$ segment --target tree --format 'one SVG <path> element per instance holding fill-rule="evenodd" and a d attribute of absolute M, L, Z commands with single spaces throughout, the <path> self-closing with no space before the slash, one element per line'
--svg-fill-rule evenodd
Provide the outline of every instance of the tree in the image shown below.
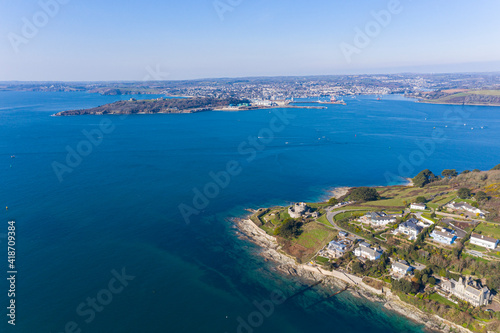
<path fill-rule="evenodd" d="M 416 203 L 426 203 L 427 201 L 427 199 L 423 196 L 418 196 L 415 200 Z"/>
<path fill-rule="evenodd" d="M 487 194 L 483 191 L 478 191 L 475 195 L 475 199 L 478 201 L 482 201 L 489 200 L 489 198 Z"/>
<path fill-rule="evenodd" d="M 490 170 L 500 170 L 500 164 L 497 165 Z"/>
<path fill-rule="evenodd" d="M 437 214 L 433 211 L 430 216 L 431 218 L 435 219 L 437 215 L 435 215 Z"/>
<path fill-rule="evenodd" d="M 436 280 L 432 275 L 430 278 L 429 276 L 428 283 L 432 286 L 434 286 L 436 284 Z"/>
<path fill-rule="evenodd" d="M 380 199 L 380 195 L 378 193 L 376 189 L 367 187 L 359 187 L 351 190 L 350 196 L 351 200 L 358 201 L 372 201 Z"/>
<path fill-rule="evenodd" d="M 470 173 L 470 170 L 464 170 L 460 173 L 462 174 L 466 174 Z"/>
<path fill-rule="evenodd" d="M 438 176 L 437 178 L 429 169 L 425 169 L 418 174 L 413 178 L 413 182 L 415 186 L 422 187 L 434 181 L 438 180 Z"/>
<path fill-rule="evenodd" d="M 442 171 L 442 176 L 446 178 L 449 178 L 456 177 L 458 174 L 456 170 L 457 169 L 446 169 Z"/>
<path fill-rule="evenodd" d="M 291 218 L 287 218 L 283 223 L 276 231 L 276 234 L 284 238 L 285 238 L 289 239 L 298 237 L 302 232 L 301 228 L 303 224 L 302 222 Z"/>
<path fill-rule="evenodd" d="M 471 190 L 467 188 L 460 188 L 457 193 L 458 197 L 461 199 L 467 199 L 471 197 Z"/>
<path fill-rule="evenodd" d="M 338 199 L 334 197 L 333 196 L 330 200 L 329 198 L 328 204 L 331 205 L 335 205 L 339 203 Z"/>

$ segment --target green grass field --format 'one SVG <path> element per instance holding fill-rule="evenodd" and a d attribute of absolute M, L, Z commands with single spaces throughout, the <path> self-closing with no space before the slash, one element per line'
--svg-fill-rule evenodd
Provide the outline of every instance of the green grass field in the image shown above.
<path fill-rule="evenodd" d="M 487 95 L 496 96 L 500 96 L 500 90 L 480 90 L 476 91 L 469 91 L 468 93 L 472 94 Z"/>
<path fill-rule="evenodd" d="M 484 235 L 495 238 L 500 239 L 500 224 L 497 224 L 485 222 L 481 222 L 475 229 L 475 232 L 478 233 L 479 231 Z"/>
<path fill-rule="evenodd" d="M 370 211 L 366 210 L 354 210 L 352 211 L 347 211 L 343 213 L 338 214 L 334 216 L 334 220 L 337 221 L 338 221 L 347 217 L 349 217 L 353 216 L 353 214 L 360 217 L 364 215 L 368 212 Z"/>
<path fill-rule="evenodd" d="M 437 220 L 433 218 L 432 218 L 430 213 L 423 213 L 422 216 L 434 222 L 435 224 L 437 221 Z"/>
<path fill-rule="evenodd" d="M 334 231 L 320 224 L 313 222 L 305 225 L 303 233 L 295 240 L 293 242 L 298 244 L 306 248 L 316 249 L 317 247 L 318 250 L 331 240 L 334 236 Z"/>
<path fill-rule="evenodd" d="M 385 208 L 394 210 L 404 208 L 405 204 L 407 205 L 415 201 L 418 196 L 423 196 L 429 199 L 432 196 L 444 192 L 448 192 L 449 188 L 445 185 L 437 186 L 423 188 L 398 186 L 396 187 L 391 187 L 377 188 L 382 199 L 380 200 L 362 203 L 357 206 L 363 207 L 372 207 L 375 209 L 380 209 Z M 442 205 L 453 198 L 456 194 L 448 194 L 436 198 L 428 204 L 430 207 L 437 208 L 442 200 Z"/>
<path fill-rule="evenodd" d="M 331 225 L 328 221 L 326 215 L 326 214 L 322 215 L 321 215 L 316 221 L 327 226 L 331 227 Z"/>
<path fill-rule="evenodd" d="M 432 293 L 434 294 L 429 295 L 429 299 L 436 301 L 442 304 L 448 305 L 451 307 L 457 307 L 457 305 L 446 298 L 436 293 Z"/>
<path fill-rule="evenodd" d="M 329 261 L 329 259 L 324 257 L 319 256 L 318 255 L 315 259 L 316 262 L 323 265 L 328 263 Z"/>

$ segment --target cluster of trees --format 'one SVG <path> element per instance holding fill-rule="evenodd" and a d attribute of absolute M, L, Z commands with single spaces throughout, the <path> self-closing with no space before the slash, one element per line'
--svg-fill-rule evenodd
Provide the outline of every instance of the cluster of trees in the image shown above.
<path fill-rule="evenodd" d="M 390 264 L 390 260 L 388 254 L 384 253 L 379 260 L 373 261 L 369 260 L 364 263 L 358 260 L 354 261 L 351 265 L 352 272 L 363 275 L 367 276 L 380 277 L 386 274 L 387 268 Z"/>
<path fill-rule="evenodd" d="M 443 170 L 441 175 L 445 178 L 451 179 L 452 178 L 457 176 L 458 174 L 456 170 L 457 169 L 447 169 Z"/>
<path fill-rule="evenodd" d="M 500 164 L 497 165 L 490 170 L 500 170 Z"/>
<path fill-rule="evenodd" d="M 374 201 L 380 199 L 380 195 L 379 194 L 375 188 L 365 187 L 357 187 L 359 188 L 354 188 L 350 190 L 349 196 L 351 200 L 358 201 Z"/>
<path fill-rule="evenodd" d="M 433 172 L 428 169 L 424 169 L 426 170 L 423 170 L 413 178 L 413 181 L 414 185 L 419 187 L 423 187 L 428 184 L 437 180 L 439 180 L 439 177 L 438 177 L 432 173 Z"/>
<path fill-rule="evenodd" d="M 302 228 L 303 224 L 301 221 L 290 218 L 286 218 L 282 225 L 277 228 L 276 227 L 275 234 L 277 235 L 287 239 L 290 239 L 298 237 L 303 232 Z"/>
<path fill-rule="evenodd" d="M 331 205 L 335 205 L 339 203 L 339 200 L 337 198 L 333 197 L 329 199 L 328 204 Z"/>
<path fill-rule="evenodd" d="M 467 188 L 460 188 L 457 193 L 458 197 L 462 199 L 467 199 L 471 198 L 473 194 L 471 190 Z M 474 197 L 478 203 L 479 202 L 489 200 L 489 196 L 483 191 L 478 191 L 474 196 Z M 477 203 L 475 206 L 477 207 Z"/>
<path fill-rule="evenodd" d="M 484 201 L 489 200 L 489 196 L 483 191 L 478 191 L 475 195 L 475 199 L 478 201 Z"/>
<path fill-rule="evenodd" d="M 471 190 L 467 188 L 460 188 L 457 193 L 458 197 L 462 199 L 467 199 L 471 197 Z"/>
<path fill-rule="evenodd" d="M 423 196 L 418 196 L 415 200 L 416 203 L 426 203 L 427 201 L 427 199 Z"/>
<path fill-rule="evenodd" d="M 398 280 L 392 280 L 391 284 L 391 288 L 393 291 L 400 292 L 407 294 L 411 293 L 414 294 L 418 293 L 421 287 L 418 283 L 404 279 L 400 279 Z"/>

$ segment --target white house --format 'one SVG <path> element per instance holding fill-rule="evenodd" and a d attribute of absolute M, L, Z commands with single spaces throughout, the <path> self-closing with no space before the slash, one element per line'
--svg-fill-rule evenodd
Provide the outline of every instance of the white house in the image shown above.
<path fill-rule="evenodd" d="M 384 226 L 390 223 L 395 223 L 397 220 L 394 216 L 386 214 L 385 212 L 370 212 L 366 214 L 366 215 L 372 225 L 377 226 Z"/>
<path fill-rule="evenodd" d="M 430 235 L 434 240 L 443 244 L 449 245 L 453 244 L 453 243 L 457 237 L 456 235 L 446 231 L 442 230 L 434 230 Z"/>
<path fill-rule="evenodd" d="M 401 276 L 403 276 L 411 272 L 413 268 L 413 267 L 407 264 L 407 262 L 401 261 L 396 261 L 392 263 L 392 270 L 394 274 Z"/>
<path fill-rule="evenodd" d="M 498 246 L 499 240 L 497 239 L 474 233 L 473 232 L 470 238 L 470 243 L 476 245 L 490 249 L 494 249 Z"/>
<path fill-rule="evenodd" d="M 424 229 L 422 227 L 418 225 L 418 220 L 412 218 L 407 221 L 400 224 L 398 228 L 398 232 L 408 235 L 410 240 L 416 239 L 417 235 Z"/>
<path fill-rule="evenodd" d="M 472 206 L 469 204 L 465 202 L 461 202 L 457 203 L 454 200 L 453 202 L 446 205 L 446 207 L 452 210 L 460 210 L 469 212 L 474 214 L 478 214 L 479 216 L 484 217 L 488 212 Z"/>
<path fill-rule="evenodd" d="M 410 205 L 410 209 L 419 210 L 426 210 L 427 208 L 426 204 L 420 203 L 413 203 Z"/>
<path fill-rule="evenodd" d="M 345 251 L 347 247 L 348 246 L 344 244 L 336 241 L 332 241 L 328 244 L 327 248 L 328 252 L 329 252 L 335 256 L 341 256 L 345 254 Z"/>
<path fill-rule="evenodd" d="M 383 253 L 381 249 L 376 249 L 370 246 L 371 245 L 365 242 L 363 242 L 359 244 L 359 246 L 354 251 L 355 256 L 371 260 L 376 260 L 380 258 L 382 254 Z"/>

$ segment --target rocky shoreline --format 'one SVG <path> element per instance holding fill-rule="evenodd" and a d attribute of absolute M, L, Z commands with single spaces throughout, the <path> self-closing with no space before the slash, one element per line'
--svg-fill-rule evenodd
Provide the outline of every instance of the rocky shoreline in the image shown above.
<path fill-rule="evenodd" d="M 349 291 L 353 296 L 365 298 L 373 302 L 383 303 L 383 306 L 387 309 L 395 312 L 423 325 L 430 332 L 451 332 L 472 333 L 472 331 L 437 316 L 425 313 L 410 304 L 403 302 L 397 296 L 392 294 L 390 290 L 379 291 L 358 280 L 350 282 L 347 278 L 340 279 L 342 274 L 349 278 L 346 274 L 338 272 L 329 272 L 313 266 L 298 264 L 294 258 L 281 251 L 280 246 L 274 237 L 267 234 L 248 218 L 238 218 L 233 220 L 239 237 L 255 244 L 261 248 L 260 255 L 267 260 L 272 261 L 277 264 L 276 270 L 281 273 L 313 281 L 323 280 L 324 284 L 340 289 L 350 285 Z"/>

